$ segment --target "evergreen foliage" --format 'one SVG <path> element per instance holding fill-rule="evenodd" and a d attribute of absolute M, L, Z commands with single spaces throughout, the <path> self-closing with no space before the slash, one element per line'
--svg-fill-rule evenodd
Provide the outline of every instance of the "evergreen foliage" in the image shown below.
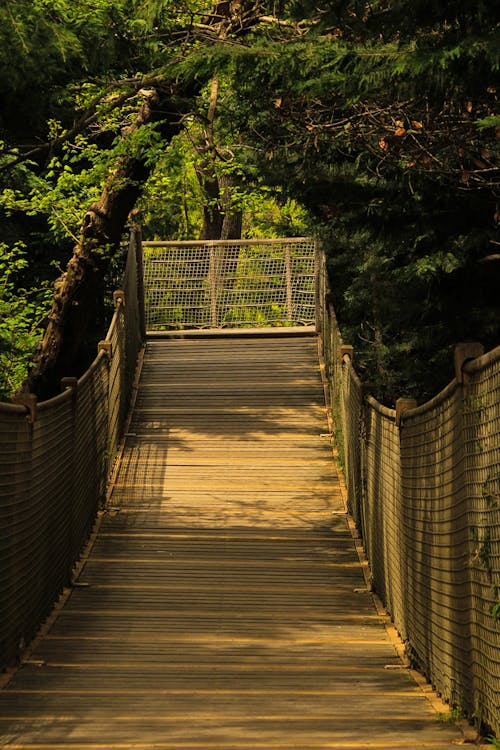
<path fill-rule="evenodd" d="M 204 209 L 242 212 L 245 235 L 317 232 L 329 256 L 336 306 L 345 336 L 358 350 L 357 361 L 387 404 L 406 393 L 425 399 L 451 378 L 451 351 L 455 342 L 471 337 L 491 347 L 499 343 L 498 268 L 498 179 L 500 30 L 497 5 L 483 0 L 340 0 L 208 3 L 204 0 L 5 0 L 0 9 L 0 220 L 2 224 L 2 355 L 21 364 L 42 316 L 37 300 L 45 300 L 44 285 L 66 264 L 87 206 L 97 199 L 119 160 L 146 153 L 151 175 L 136 211 L 147 233 L 187 239 L 200 236 Z M 159 118 L 139 129 L 130 128 L 143 98 L 153 89 L 170 102 Z M 27 342 L 14 345 L 5 332 L 22 308 Z M 17 363 L 1 394 L 20 384 L 25 368 Z M 200 179 L 200 163 L 220 192 L 209 195 Z M 209 113 L 209 92 L 215 76 L 220 82 L 215 112 Z M 182 124 L 184 133 L 172 139 L 172 125 Z M 224 185 L 230 183 L 229 202 L 224 203 Z"/>
<path fill-rule="evenodd" d="M 499 48 L 498 9 L 482 3 L 352 3 L 305 7 L 309 15 L 315 11 L 317 23 L 300 37 L 290 31 L 286 46 L 272 40 L 248 46 L 227 63 L 234 66 L 235 102 L 228 115 L 235 128 L 255 149 L 263 178 L 282 187 L 309 208 L 329 255 L 336 307 L 346 338 L 360 351 L 357 360 L 366 377 L 376 383 L 378 396 L 390 404 L 406 392 L 425 400 L 452 377 L 452 348 L 458 340 L 480 339 L 488 349 L 499 342 L 498 261 L 494 261 L 498 222 L 498 132 L 497 124 Z M 304 4 L 293 3 L 295 19 L 303 18 Z"/>

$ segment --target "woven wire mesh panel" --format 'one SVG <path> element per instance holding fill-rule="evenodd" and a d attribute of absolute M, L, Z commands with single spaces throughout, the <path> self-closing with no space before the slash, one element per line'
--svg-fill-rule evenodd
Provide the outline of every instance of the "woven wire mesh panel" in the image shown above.
<path fill-rule="evenodd" d="M 405 421 L 401 431 L 402 496 L 399 508 L 406 587 L 405 612 L 400 615 L 405 621 L 410 647 L 422 669 L 430 677 L 443 697 L 472 711 L 474 706 L 470 703 L 470 674 L 469 564 L 467 502 L 463 480 L 463 446 L 462 395 L 455 382 L 435 399 L 430 408 L 423 407 Z"/>
<path fill-rule="evenodd" d="M 107 340 L 111 344 L 110 354 L 107 358 L 109 378 L 108 383 L 107 403 L 108 409 L 108 450 L 110 455 L 114 454 L 118 447 L 121 436 L 121 430 L 126 416 L 127 404 L 126 359 L 124 310 L 122 305 L 118 306 L 108 332 Z"/>
<path fill-rule="evenodd" d="M 0 612 L 0 669 L 15 663 L 47 614 L 63 588 L 69 581 L 72 569 L 91 530 L 99 504 L 104 496 L 111 455 L 116 449 L 122 431 L 135 368 L 135 357 L 141 345 L 141 325 L 136 286 L 138 276 L 134 267 L 135 256 L 129 252 L 128 275 L 129 304 L 127 314 L 122 301 L 118 305 L 107 341 L 112 347 L 109 353 L 101 352 L 85 374 L 62 394 L 39 405 L 30 422 L 24 407 L 0 403 Z M 127 331 L 127 322 L 131 322 L 131 331 Z"/>
<path fill-rule="evenodd" d="M 315 324 L 315 242 L 309 239 L 198 243 L 144 243 L 144 280 L 146 315 L 147 330 L 160 330 L 192 328 L 255 327 L 281 325 Z"/>
<path fill-rule="evenodd" d="M 35 633 L 40 622 L 48 613 L 53 602 L 67 579 L 71 555 L 70 542 L 71 511 L 67 506 L 71 499 L 71 472 L 65 468 L 71 459 L 74 434 L 70 394 L 65 394 L 48 402 L 49 408 L 40 408 L 36 422 L 28 424 L 26 415 L 21 414 L 8 424 L 8 434 L 2 428 L 2 437 L 5 441 L 1 464 L 6 459 L 10 465 L 1 465 L 2 485 L 0 495 L 0 513 L 2 517 L 2 542 L 0 552 L 0 569 L 2 606 L 1 629 L 2 649 L 0 659 L 3 667 L 15 660 Z M 5 428 L 2 409 L 1 423 Z"/>
<path fill-rule="evenodd" d="M 340 364 L 342 341 L 330 300 L 326 263 L 320 262 L 318 323 L 334 415 L 341 426 L 349 508 L 361 530 L 375 586 L 413 658 L 444 698 L 485 722 L 498 736 L 500 725 L 500 348 L 464 367 L 470 379 L 462 389 L 455 381 L 433 400 L 404 416 L 401 428 L 395 425 L 395 411 L 384 407 L 371 397 L 364 398 L 360 383 L 350 363 Z"/>
<path fill-rule="evenodd" d="M 329 399 L 339 457 L 344 470 L 347 487 L 347 504 L 357 526 L 361 531 L 363 489 L 363 445 L 362 436 L 364 432 L 363 389 L 350 360 L 343 361 L 344 344 L 331 300 L 331 295 L 327 259 L 324 252 L 319 252 L 318 256 L 317 305 L 317 328 L 319 333 L 327 383 Z"/>
<path fill-rule="evenodd" d="M 401 496 L 400 459 L 399 448 L 399 432 L 394 423 L 393 412 L 380 406 L 374 399 L 370 399 L 366 409 L 366 423 L 365 496 L 362 509 L 363 520 L 362 524 L 366 550 L 368 555 L 375 587 L 395 621 L 401 622 L 400 631 L 402 638 L 406 638 L 404 623 L 401 614 L 404 608 L 403 599 L 405 592 L 400 563 L 401 545 L 401 533 L 398 502 Z"/>
<path fill-rule="evenodd" d="M 428 404 L 410 413 L 399 429 L 389 411 L 370 398 L 367 420 L 366 486 L 363 499 L 363 535 L 376 590 L 380 593 L 411 655 L 442 696 L 453 704 L 459 705 L 471 716 L 480 710 L 482 718 L 497 733 L 500 728 L 499 704 L 500 666 L 500 625 L 494 614 L 499 600 L 500 564 L 500 438 L 500 355 L 489 369 L 477 373 L 465 392 L 454 382 Z"/>
<path fill-rule="evenodd" d="M 470 590 L 471 603 L 470 607 L 472 664 L 471 669 L 472 690 L 471 699 L 474 703 L 475 710 L 480 711 L 484 721 L 500 736 L 500 347 L 482 359 L 485 364 L 471 369 L 470 381 L 466 386 L 464 406 L 464 480 L 468 514 Z"/>
<path fill-rule="evenodd" d="M 26 577 L 26 559 L 29 555 L 29 525 L 32 512 L 30 498 L 31 428 L 24 408 L 1 404 L 0 409 L 0 614 L 0 668 L 15 660 L 18 654 L 20 642 L 26 629 L 25 597 L 20 601 L 19 585 Z"/>
<path fill-rule="evenodd" d="M 77 558 L 83 543 L 90 533 L 100 501 L 104 498 L 108 464 L 110 452 L 113 448 L 109 442 L 109 412 L 110 406 L 108 400 L 109 378 L 109 369 L 106 356 L 100 355 L 78 383 L 77 396 L 74 404 L 77 425 L 76 432 L 77 441 L 73 447 L 73 461 L 74 483 L 72 507 L 72 553 L 73 563 Z"/>
<path fill-rule="evenodd" d="M 197 247 L 181 246 L 154 248 L 143 246 L 144 254 L 144 276 L 146 319 L 146 326 L 148 330 L 189 327 L 210 327 L 211 323 L 210 291 L 208 278 L 210 265 L 209 248 L 203 245 Z"/>
<path fill-rule="evenodd" d="M 340 410 L 344 440 L 344 458 L 348 500 L 347 501 L 349 511 L 352 515 L 358 528 L 362 529 L 362 474 L 361 455 L 362 443 L 361 438 L 364 427 L 363 416 L 363 394 L 361 384 L 351 364 L 347 361 L 343 366 L 343 370 L 339 373 L 341 386 L 341 406 Z"/>
<path fill-rule="evenodd" d="M 30 492 L 32 507 L 36 512 L 32 517 L 32 559 L 33 569 L 30 573 L 30 582 L 36 586 L 33 591 L 33 599 L 39 598 L 39 612 L 47 609 L 68 581 L 72 563 L 72 512 L 74 483 L 73 468 L 73 447 L 77 437 L 75 413 L 70 392 L 66 392 L 40 405 L 37 419 L 33 427 L 31 474 Z"/>

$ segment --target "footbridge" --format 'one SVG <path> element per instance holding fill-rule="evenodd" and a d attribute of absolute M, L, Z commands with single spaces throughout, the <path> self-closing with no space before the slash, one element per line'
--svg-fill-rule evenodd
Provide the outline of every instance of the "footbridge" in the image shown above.
<path fill-rule="evenodd" d="M 476 344 L 456 347 L 456 379 L 429 403 L 419 406 L 404 398 L 391 410 L 378 403 L 356 374 L 353 348 L 343 343 L 331 305 L 325 257 L 309 239 L 213 243 L 146 243 L 133 231 L 112 323 L 91 367 L 80 379 L 63 379 L 60 395 L 44 403 L 0 404 L 0 661 L 0 746 L 13 749 L 184 750 L 450 749 L 474 736 L 474 727 L 456 716 L 468 716 L 477 728 L 500 732 L 500 348 L 484 355 Z"/>

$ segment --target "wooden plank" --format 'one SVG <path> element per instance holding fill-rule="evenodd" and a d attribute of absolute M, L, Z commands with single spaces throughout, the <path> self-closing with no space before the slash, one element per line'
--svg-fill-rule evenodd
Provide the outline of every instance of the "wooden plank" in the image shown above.
<path fill-rule="evenodd" d="M 339 478 L 332 460 L 315 338 L 273 334 L 273 338 L 190 337 L 151 340 L 148 345 L 137 401 L 113 492 L 91 551 L 74 588 L 0 698 L 1 746 L 30 750 L 129 750 L 320 750 L 451 749 L 461 733 L 451 724 L 438 721 L 421 689 L 401 663 L 370 596 L 347 522 Z"/>

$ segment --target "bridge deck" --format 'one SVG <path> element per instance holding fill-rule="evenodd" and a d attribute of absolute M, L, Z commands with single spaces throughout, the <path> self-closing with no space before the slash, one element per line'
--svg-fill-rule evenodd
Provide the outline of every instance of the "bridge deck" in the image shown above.
<path fill-rule="evenodd" d="M 77 585 L 37 642 L 29 658 L 0 696 L 1 746 L 16 748 L 62 748 L 198 750 L 305 750 L 361 748 L 450 748 L 459 731 L 437 719 L 422 691 L 402 668 L 369 595 L 347 524 L 328 437 L 315 337 L 149 341 L 137 400 L 111 501 Z"/>

